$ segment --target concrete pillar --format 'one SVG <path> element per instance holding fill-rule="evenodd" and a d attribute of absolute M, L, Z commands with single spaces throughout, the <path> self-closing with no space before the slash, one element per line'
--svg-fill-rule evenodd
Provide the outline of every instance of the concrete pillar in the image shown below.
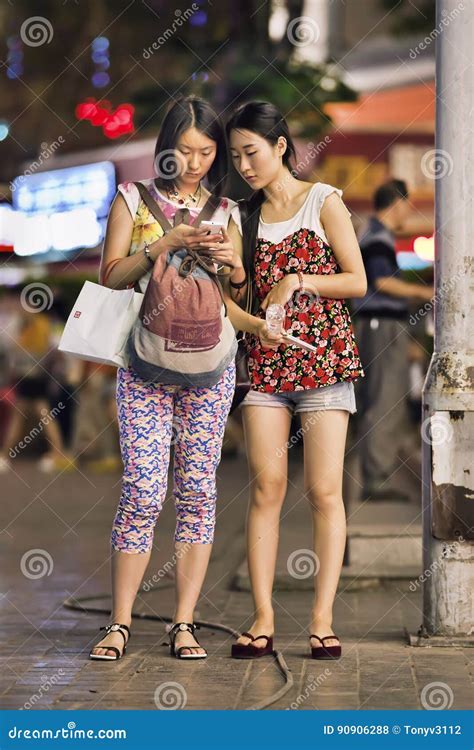
<path fill-rule="evenodd" d="M 435 245 L 434 352 L 423 390 L 422 458 L 423 474 L 423 631 L 425 635 L 444 636 L 465 636 L 474 633 L 474 313 L 474 69 L 473 58 L 474 36 L 474 3 L 470 0 L 437 0 L 436 49 L 436 153 L 434 163 L 436 205 L 435 222 Z"/>

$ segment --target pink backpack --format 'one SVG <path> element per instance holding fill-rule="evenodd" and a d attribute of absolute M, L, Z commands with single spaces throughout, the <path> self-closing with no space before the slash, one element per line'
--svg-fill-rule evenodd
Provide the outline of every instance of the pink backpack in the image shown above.
<path fill-rule="evenodd" d="M 190 249 L 182 248 L 157 256 L 138 317 L 131 331 L 126 345 L 132 368 L 146 381 L 172 385 L 209 387 L 216 384 L 236 355 L 237 343 L 235 331 L 228 317 L 222 289 L 214 264 L 208 257 Z M 143 184 L 135 182 L 143 201 L 164 230 L 173 228 L 162 210 Z M 211 194 L 196 220 L 194 227 L 212 217 L 220 201 Z M 175 215 L 175 225 L 181 219 L 188 224 L 189 212 L 185 209 Z"/>

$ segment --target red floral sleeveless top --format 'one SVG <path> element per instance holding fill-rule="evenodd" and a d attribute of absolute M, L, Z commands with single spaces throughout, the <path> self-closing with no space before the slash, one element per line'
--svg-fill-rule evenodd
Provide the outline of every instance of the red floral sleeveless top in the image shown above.
<path fill-rule="evenodd" d="M 345 299 L 319 298 L 303 295 L 296 301 L 295 295 L 286 306 L 285 328 L 292 335 L 316 346 L 317 352 L 310 352 L 296 346 L 283 344 L 276 350 L 262 348 L 257 336 L 247 334 L 248 364 L 252 389 L 260 392 L 299 391 L 356 379 L 364 375 Z M 260 220 L 255 258 L 255 287 L 258 300 L 262 302 L 270 290 L 288 273 L 319 274 L 326 275 L 340 272 L 336 259 L 326 239 L 319 217 L 324 200 L 332 191 L 342 195 L 342 191 L 329 185 L 317 182 L 311 189 L 302 207 L 290 220 L 268 224 Z M 256 316 L 265 318 L 265 312 L 259 308 Z"/>

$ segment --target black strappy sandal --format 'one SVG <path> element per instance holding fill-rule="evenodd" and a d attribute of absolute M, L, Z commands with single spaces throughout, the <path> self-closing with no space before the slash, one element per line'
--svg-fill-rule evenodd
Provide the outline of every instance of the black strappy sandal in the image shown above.
<path fill-rule="evenodd" d="M 317 647 L 311 646 L 311 658 L 319 660 L 324 660 L 339 659 L 341 656 L 342 650 L 340 645 L 326 646 L 324 645 L 324 641 L 334 639 L 339 640 L 338 636 L 334 635 L 329 635 L 322 638 L 315 634 L 309 635 L 310 642 L 311 644 L 311 638 L 315 638 L 319 640 L 322 645 Z"/>
<path fill-rule="evenodd" d="M 88 658 L 95 660 L 117 660 L 125 656 L 127 643 L 131 636 L 131 632 L 128 626 L 124 624 L 115 623 L 111 623 L 107 625 L 99 628 L 100 631 L 105 630 L 107 635 L 111 632 L 118 632 L 122 635 L 124 642 L 123 650 L 120 652 L 119 648 L 113 646 L 97 644 L 91 651 Z M 93 651 L 96 648 L 101 648 L 113 651 L 115 652 L 115 656 L 104 654 L 94 654 Z M 125 636 L 124 629 L 127 633 L 128 637 Z"/>
<path fill-rule="evenodd" d="M 175 623 L 171 628 L 168 633 L 170 641 L 170 652 L 172 656 L 181 659 L 203 659 L 208 657 L 207 652 L 203 653 L 196 653 L 182 654 L 183 650 L 191 650 L 197 648 L 202 648 L 198 640 L 194 635 L 195 630 L 199 629 L 199 625 L 195 625 L 194 623 L 187 623 L 182 622 L 178 623 Z M 191 632 L 195 639 L 198 646 L 182 646 L 176 649 L 175 644 L 176 638 L 179 632 L 183 632 L 187 631 Z"/>
<path fill-rule="evenodd" d="M 236 643 L 232 645 L 231 652 L 231 656 L 234 658 L 247 659 L 252 659 L 274 654 L 273 643 L 273 636 L 262 635 L 256 636 L 248 632 L 242 632 L 242 636 L 250 638 L 252 642 L 262 638 L 267 639 L 267 644 L 263 647 L 257 647 L 251 644 L 242 644 Z"/>

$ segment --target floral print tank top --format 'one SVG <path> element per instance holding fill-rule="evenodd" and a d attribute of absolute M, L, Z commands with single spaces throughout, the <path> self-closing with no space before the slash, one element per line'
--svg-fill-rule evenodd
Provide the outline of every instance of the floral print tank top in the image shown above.
<path fill-rule="evenodd" d="M 344 381 L 354 380 L 364 375 L 345 300 L 325 297 L 316 298 L 309 295 L 295 296 L 287 303 L 284 327 L 290 334 L 315 346 L 317 352 L 310 352 L 294 345 L 281 344 L 277 350 L 262 348 L 258 337 L 247 335 L 249 375 L 252 389 L 263 392 L 296 391 L 307 390 Z M 319 274 L 325 275 L 341 272 L 319 220 L 320 211 L 326 197 L 334 191 L 342 197 L 342 190 L 317 182 L 310 190 L 304 203 L 297 213 L 289 220 L 270 224 L 260 221 L 255 259 L 255 286 L 258 299 L 261 303 L 270 290 L 288 273 Z M 257 316 L 264 319 L 266 313 L 259 308 Z"/>

